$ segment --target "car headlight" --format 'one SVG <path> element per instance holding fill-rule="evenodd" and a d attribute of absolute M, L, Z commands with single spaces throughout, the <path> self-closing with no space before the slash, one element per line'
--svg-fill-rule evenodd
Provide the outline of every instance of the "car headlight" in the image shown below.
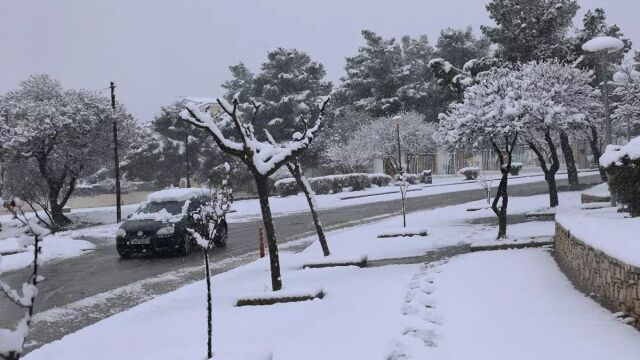
<path fill-rule="evenodd" d="M 124 238 L 126 235 L 126 231 L 124 229 L 120 228 L 118 228 L 116 232 L 116 238 Z"/>
<path fill-rule="evenodd" d="M 160 229 L 156 232 L 156 235 L 161 236 L 171 235 L 174 234 L 175 231 L 175 227 L 173 226 L 168 226 Z"/>

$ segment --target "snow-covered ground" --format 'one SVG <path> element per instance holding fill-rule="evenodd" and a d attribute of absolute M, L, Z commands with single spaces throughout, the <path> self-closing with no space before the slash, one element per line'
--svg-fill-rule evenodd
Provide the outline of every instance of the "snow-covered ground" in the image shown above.
<path fill-rule="evenodd" d="M 55 235 L 48 235 L 41 241 L 41 252 L 39 256 L 40 263 L 58 259 L 81 255 L 85 251 L 91 250 L 95 248 L 94 244 L 88 241 Z M 32 264 L 33 260 L 33 237 L 13 237 L 0 241 L 0 253 L 8 254 L 10 255 L 3 255 L 1 267 L 2 272 L 10 271 L 23 268 Z"/>
<path fill-rule="evenodd" d="M 607 359 L 626 360 L 637 359 L 640 352 L 640 332 L 616 319 L 613 314 L 576 290 L 560 270 L 548 252 L 540 249 L 528 249 L 472 253 L 459 256 L 442 265 L 422 270 L 418 275 L 418 282 L 408 287 L 404 312 L 405 327 L 397 336 L 397 341 L 391 353 L 391 359 L 422 359 L 445 360 L 467 359 L 490 360 L 526 360 L 575 359 L 586 360 Z"/>
<path fill-rule="evenodd" d="M 391 356 L 401 359 L 459 359 L 466 358 L 489 359 L 633 359 L 640 349 L 640 334 L 574 289 L 545 250 L 502 251 L 459 256 L 447 263 L 424 265 L 394 265 L 371 268 L 341 267 L 303 270 L 302 265 L 312 262 L 360 258 L 365 254 L 370 260 L 415 256 L 446 246 L 491 241 L 497 230 L 486 219 L 493 216 L 490 210 L 466 211 L 469 206 L 482 206 L 482 201 L 409 214 L 407 224 L 427 228 L 430 235 L 423 237 L 377 238 L 380 231 L 401 225 L 402 217 L 395 217 L 376 223 L 327 233 L 332 256 L 325 260 L 316 242 L 300 253 L 280 252 L 284 291 L 309 291 L 322 288 L 325 294 L 323 299 L 303 302 L 262 306 L 234 307 L 237 298 L 270 293 L 269 265 L 266 258 L 213 277 L 214 313 L 214 347 L 219 359 L 326 359 L 387 359 Z M 204 281 L 200 281 L 113 316 L 33 351 L 25 359 L 187 359 L 202 358 L 205 350 L 206 315 Z M 532 221 L 509 225 L 511 241 L 552 235 L 553 222 Z M 510 198 L 510 214 L 523 214 L 546 207 L 548 196 Z M 578 206 L 580 193 L 560 193 L 560 203 Z"/>
<path fill-rule="evenodd" d="M 608 185 L 607 183 L 602 183 L 587 190 L 583 192 L 584 194 L 592 196 L 605 197 L 609 196 L 610 194 L 609 190 Z"/>

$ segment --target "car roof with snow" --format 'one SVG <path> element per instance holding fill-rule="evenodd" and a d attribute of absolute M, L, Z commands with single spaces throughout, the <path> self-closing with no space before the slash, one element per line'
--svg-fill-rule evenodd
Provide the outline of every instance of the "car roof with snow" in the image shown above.
<path fill-rule="evenodd" d="M 151 193 L 147 196 L 146 201 L 149 202 L 153 202 L 184 201 L 195 197 L 206 196 L 210 194 L 210 190 L 205 188 L 171 188 Z"/>

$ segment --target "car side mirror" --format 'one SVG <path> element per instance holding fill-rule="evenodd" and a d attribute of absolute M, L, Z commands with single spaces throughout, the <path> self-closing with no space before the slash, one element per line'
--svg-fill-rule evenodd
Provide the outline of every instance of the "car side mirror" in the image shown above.
<path fill-rule="evenodd" d="M 129 219 L 131 218 L 133 214 L 129 214 L 129 216 L 128 214 L 126 218 Z"/>

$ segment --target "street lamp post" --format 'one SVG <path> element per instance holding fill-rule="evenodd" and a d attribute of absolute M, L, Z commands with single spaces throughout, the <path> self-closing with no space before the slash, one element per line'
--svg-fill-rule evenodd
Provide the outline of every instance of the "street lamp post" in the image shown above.
<path fill-rule="evenodd" d="M 607 64 L 607 55 L 622 50 L 624 47 L 624 43 L 619 39 L 607 36 L 599 36 L 588 41 L 582 45 L 582 50 L 600 55 L 600 63 L 601 73 L 603 77 L 603 87 L 605 114 L 605 133 L 607 145 L 613 145 L 611 119 L 609 103 L 609 99 L 608 80 L 606 72 Z M 611 202 L 611 206 L 616 206 L 617 202 L 613 193 L 610 193 Z"/>
<path fill-rule="evenodd" d="M 400 132 L 399 128 L 400 126 L 401 116 L 396 116 L 392 118 L 396 124 L 396 130 L 398 150 L 398 169 L 400 184 L 400 189 L 402 209 L 403 221 L 403 227 L 406 227 L 406 209 L 405 202 L 407 190 L 407 186 L 406 177 L 404 172 L 404 168 L 402 162 L 402 154 L 401 147 Z"/>

